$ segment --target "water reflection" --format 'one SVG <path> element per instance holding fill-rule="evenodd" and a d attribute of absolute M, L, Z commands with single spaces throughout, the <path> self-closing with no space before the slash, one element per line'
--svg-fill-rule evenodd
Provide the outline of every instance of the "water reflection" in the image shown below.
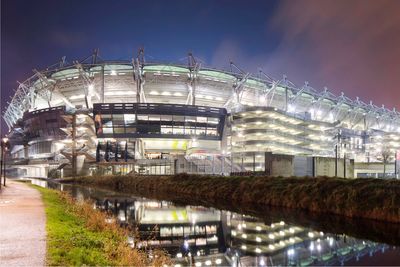
<path fill-rule="evenodd" d="M 327 266 L 338 265 L 356 265 L 359 260 L 370 256 L 376 263 L 381 265 L 400 264 L 400 249 L 386 244 L 356 238 L 341 234 L 331 234 L 288 223 L 282 220 L 268 223 L 258 218 L 233 212 L 198 206 L 180 206 L 168 201 L 159 201 L 124 195 L 112 192 L 74 186 L 52 183 L 46 186 L 71 192 L 74 197 L 79 200 L 90 198 L 94 200 L 95 208 L 113 213 L 121 224 L 137 227 L 140 233 L 141 241 L 136 241 L 135 246 L 142 249 L 157 248 L 164 249 L 174 258 L 176 266 L 213 266 L 217 265 L 242 266 L 298 266 L 321 265 Z"/>

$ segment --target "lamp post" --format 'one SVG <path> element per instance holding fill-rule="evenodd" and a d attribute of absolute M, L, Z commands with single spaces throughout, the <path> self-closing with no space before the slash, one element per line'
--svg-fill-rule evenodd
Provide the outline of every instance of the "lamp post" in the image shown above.
<path fill-rule="evenodd" d="M 9 147 L 9 139 L 6 137 L 5 137 L 1 139 L 1 155 L 0 178 L 0 187 L 1 185 L 1 177 L 4 175 L 3 185 L 6 186 L 6 172 L 5 174 L 6 168 L 6 163 L 5 159 L 6 155 L 6 151 Z"/>

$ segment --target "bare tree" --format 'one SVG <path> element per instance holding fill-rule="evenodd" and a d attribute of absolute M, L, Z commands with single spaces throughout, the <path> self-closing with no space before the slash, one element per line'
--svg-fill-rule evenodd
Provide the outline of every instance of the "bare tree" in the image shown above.
<path fill-rule="evenodd" d="M 384 168 L 383 177 L 384 178 L 386 178 L 386 164 L 389 163 L 390 159 L 392 155 L 392 154 L 388 146 L 384 145 L 386 146 L 383 146 L 380 154 L 381 159 L 380 159 L 383 163 Z"/>

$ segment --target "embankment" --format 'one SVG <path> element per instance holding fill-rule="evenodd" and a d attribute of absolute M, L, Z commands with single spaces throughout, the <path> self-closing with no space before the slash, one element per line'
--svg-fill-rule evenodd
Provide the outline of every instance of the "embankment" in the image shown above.
<path fill-rule="evenodd" d="M 127 193 L 136 193 L 148 196 L 154 196 L 172 201 L 189 202 L 195 200 L 198 204 L 205 203 L 210 204 L 214 203 L 236 205 L 242 208 L 249 207 L 253 208 L 270 206 L 333 214 L 355 218 L 364 218 L 396 223 L 400 223 L 400 181 L 396 180 L 368 179 L 346 179 L 322 177 L 314 178 L 248 177 L 223 177 L 180 174 L 173 176 L 118 176 L 84 177 L 65 179 L 64 182 L 70 182 L 90 186 L 95 186 Z"/>
<path fill-rule="evenodd" d="M 70 195 L 50 189 L 32 186 L 41 192 L 45 207 L 47 220 L 46 224 L 47 238 L 47 248 L 46 265 L 53 266 L 163 266 L 171 263 L 169 258 L 162 250 L 155 250 L 156 257 L 150 258 L 142 251 L 131 248 L 127 241 L 128 239 L 129 230 L 121 227 L 113 220 L 111 223 L 109 217 L 106 213 L 93 209 L 93 205 L 88 202 L 81 202 L 75 201 Z"/>

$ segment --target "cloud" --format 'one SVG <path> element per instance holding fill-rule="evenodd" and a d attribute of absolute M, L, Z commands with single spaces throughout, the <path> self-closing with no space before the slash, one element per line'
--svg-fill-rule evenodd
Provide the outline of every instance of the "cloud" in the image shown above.
<path fill-rule="evenodd" d="M 400 1 L 389 0 L 375 1 L 354 0 L 350 1 L 339 0 L 315 0 L 289 1 L 285 0 L 281 2 L 269 24 L 270 30 L 280 31 L 283 35 L 282 41 L 268 62 L 267 66 L 272 72 L 285 70 L 296 79 L 309 79 L 319 87 L 327 85 L 337 93 L 343 91 L 352 97 L 358 96 L 366 101 L 373 100 L 375 104 L 385 103 L 390 107 L 400 107 Z"/>
<path fill-rule="evenodd" d="M 279 78 L 285 73 L 290 80 L 301 86 L 307 80 L 315 89 L 320 90 L 325 86 L 338 95 L 342 92 L 353 99 L 358 96 L 367 103 L 371 100 L 377 105 L 385 104 L 386 107 L 400 109 L 400 1 L 390 0 L 375 1 L 353 0 L 300 0 L 296 1 L 284 0 L 279 2 L 274 14 L 267 22 L 266 39 L 268 43 L 269 35 L 279 35 L 281 39 L 277 46 L 271 51 L 255 55 L 241 48 L 246 46 L 232 40 L 225 40 L 217 47 L 212 60 L 212 64 L 219 67 L 223 65 L 228 66 L 230 58 L 249 71 L 256 72 L 258 67 L 262 67 L 265 72 Z"/>

